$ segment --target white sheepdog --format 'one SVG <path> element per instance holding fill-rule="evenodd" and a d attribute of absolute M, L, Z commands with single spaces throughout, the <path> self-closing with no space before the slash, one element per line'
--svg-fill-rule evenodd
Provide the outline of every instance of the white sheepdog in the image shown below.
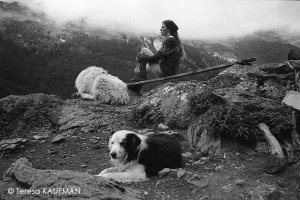
<path fill-rule="evenodd" d="M 75 84 L 76 89 L 77 88 L 78 92 L 72 95 L 72 97 L 79 97 L 83 99 L 91 99 L 98 100 L 102 103 L 115 104 L 126 104 L 129 102 L 129 98 L 127 86 L 124 82 L 117 77 L 110 75 L 104 68 L 94 66 L 90 66 L 81 72 L 76 79 Z"/>

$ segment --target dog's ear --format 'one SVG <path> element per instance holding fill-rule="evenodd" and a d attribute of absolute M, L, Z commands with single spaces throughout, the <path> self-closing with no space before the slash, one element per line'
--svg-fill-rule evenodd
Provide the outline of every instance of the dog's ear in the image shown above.
<path fill-rule="evenodd" d="M 126 138 L 126 141 L 127 145 L 130 145 L 132 149 L 132 150 L 136 149 L 139 144 L 140 146 L 141 140 L 137 135 L 133 133 L 129 133 Z"/>
<path fill-rule="evenodd" d="M 141 144 L 141 140 L 136 134 L 132 133 L 128 133 L 130 134 L 127 134 L 125 141 L 126 141 L 126 151 L 128 155 L 128 156 L 127 160 L 129 161 L 134 160 L 138 158 L 139 148 L 137 147 Z"/>

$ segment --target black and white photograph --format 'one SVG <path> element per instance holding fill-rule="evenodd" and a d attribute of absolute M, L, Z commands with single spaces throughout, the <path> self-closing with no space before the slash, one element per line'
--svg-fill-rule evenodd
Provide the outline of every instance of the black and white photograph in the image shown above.
<path fill-rule="evenodd" d="M 40 200 L 44 199 L 89 200 L 103 199 L 134 200 L 300 200 L 300 1 L 290 0 L 83 0 L 0 0 L 0 200 Z"/>

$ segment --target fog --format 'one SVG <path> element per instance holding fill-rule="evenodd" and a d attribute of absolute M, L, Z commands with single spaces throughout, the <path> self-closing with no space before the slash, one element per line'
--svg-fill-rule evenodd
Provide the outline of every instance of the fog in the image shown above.
<path fill-rule="evenodd" d="M 63 23 L 70 20 L 84 19 L 90 26 L 116 30 L 134 31 L 152 34 L 158 34 L 163 20 L 168 19 L 172 20 L 177 24 L 179 28 L 178 32 L 181 38 L 188 39 L 199 39 L 236 37 L 250 34 L 256 31 L 263 30 L 279 29 L 283 28 L 293 33 L 300 33 L 300 1 L 270 1 L 248 0 L 146 0 L 48 0 L 18 0 L 18 2 L 25 4 L 36 11 L 45 13 L 59 23 Z M 14 2 L 10 0 L 4 2 Z"/>

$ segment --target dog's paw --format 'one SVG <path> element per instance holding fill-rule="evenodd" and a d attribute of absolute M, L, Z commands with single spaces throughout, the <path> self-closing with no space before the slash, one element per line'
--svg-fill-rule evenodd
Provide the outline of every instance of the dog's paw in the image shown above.
<path fill-rule="evenodd" d="M 106 173 L 102 173 L 102 172 L 99 174 L 95 176 L 102 176 L 100 177 L 108 178 L 108 174 Z"/>
<path fill-rule="evenodd" d="M 104 171 L 100 171 L 102 172 L 97 175 L 100 176 L 101 176 L 105 174 L 110 173 L 117 172 L 117 169 L 113 167 L 112 168 L 108 168 L 103 170 Z"/>
<path fill-rule="evenodd" d="M 116 177 L 111 173 L 105 173 L 101 174 L 102 172 L 101 173 L 96 176 L 98 176 L 108 179 L 115 182 L 119 182 L 117 178 L 116 180 Z"/>

